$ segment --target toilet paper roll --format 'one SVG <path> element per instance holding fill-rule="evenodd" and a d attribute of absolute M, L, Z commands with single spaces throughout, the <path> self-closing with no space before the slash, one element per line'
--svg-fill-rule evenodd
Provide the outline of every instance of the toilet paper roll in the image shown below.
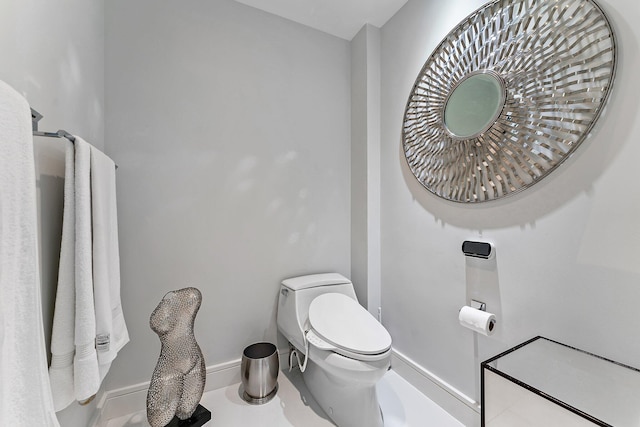
<path fill-rule="evenodd" d="M 461 325 L 476 332 L 480 333 L 486 336 L 492 335 L 495 330 L 496 320 L 494 314 L 483 311 L 467 306 L 463 306 L 459 313 L 459 321 Z"/>

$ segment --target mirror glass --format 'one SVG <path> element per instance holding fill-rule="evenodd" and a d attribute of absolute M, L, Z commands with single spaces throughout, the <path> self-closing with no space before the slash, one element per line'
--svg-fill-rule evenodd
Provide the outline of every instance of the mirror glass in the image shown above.
<path fill-rule="evenodd" d="M 504 104 L 504 86 L 499 78 L 489 73 L 480 73 L 467 76 L 453 89 L 444 107 L 444 124 L 454 137 L 467 138 L 475 136 L 489 129 L 496 120 L 501 112 Z"/>

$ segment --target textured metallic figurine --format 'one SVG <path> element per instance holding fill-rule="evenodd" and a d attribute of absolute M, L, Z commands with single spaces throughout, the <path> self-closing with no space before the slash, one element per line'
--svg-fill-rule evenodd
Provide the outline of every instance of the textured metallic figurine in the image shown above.
<path fill-rule="evenodd" d="M 201 304 L 202 298 L 200 291 L 192 287 L 168 292 L 163 298 L 151 315 L 150 320 L 151 329 L 158 334 L 161 342 L 161 352 L 152 377 L 147 397 L 147 417 L 151 427 L 163 427 L 170 423 L 175 416 L 181 420 L 189 419 L 197 408 L 204 390 L 206 370 L 203 355 L 194 337 L 194 321 Z"/>

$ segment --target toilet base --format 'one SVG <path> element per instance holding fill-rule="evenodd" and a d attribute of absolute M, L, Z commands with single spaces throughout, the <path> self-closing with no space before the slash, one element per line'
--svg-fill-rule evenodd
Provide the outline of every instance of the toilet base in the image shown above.
<path fill-rule="evenodd" d="M 379 404 L 375 384 L 358 384 L 353 382 L 331 377 L 315 363 L 310 359 L 302 378 L 310 392 L 319 405 L 338 427 L 383 427 L 383 417 Z"/>

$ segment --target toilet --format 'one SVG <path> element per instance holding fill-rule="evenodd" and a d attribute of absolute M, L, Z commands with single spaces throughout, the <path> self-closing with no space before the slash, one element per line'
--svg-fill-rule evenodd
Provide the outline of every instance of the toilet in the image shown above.
<path fill-rule="evenodd" d="M 390 367 L 391 349 L 391 337 L 385 328 L 365 309 L 359 304 L 351 281 L 338 273 L 327 273 L 302 276 L 284 280 L 280 288 L 277 316 L 278 329 L 288 340 L 296 352 L 307 356 L 301 366 L 303 380 L 316 401 L 338 427 L 383 427 L 383 415 L 379 406 L 376 390 L 376 384 Z"/>

